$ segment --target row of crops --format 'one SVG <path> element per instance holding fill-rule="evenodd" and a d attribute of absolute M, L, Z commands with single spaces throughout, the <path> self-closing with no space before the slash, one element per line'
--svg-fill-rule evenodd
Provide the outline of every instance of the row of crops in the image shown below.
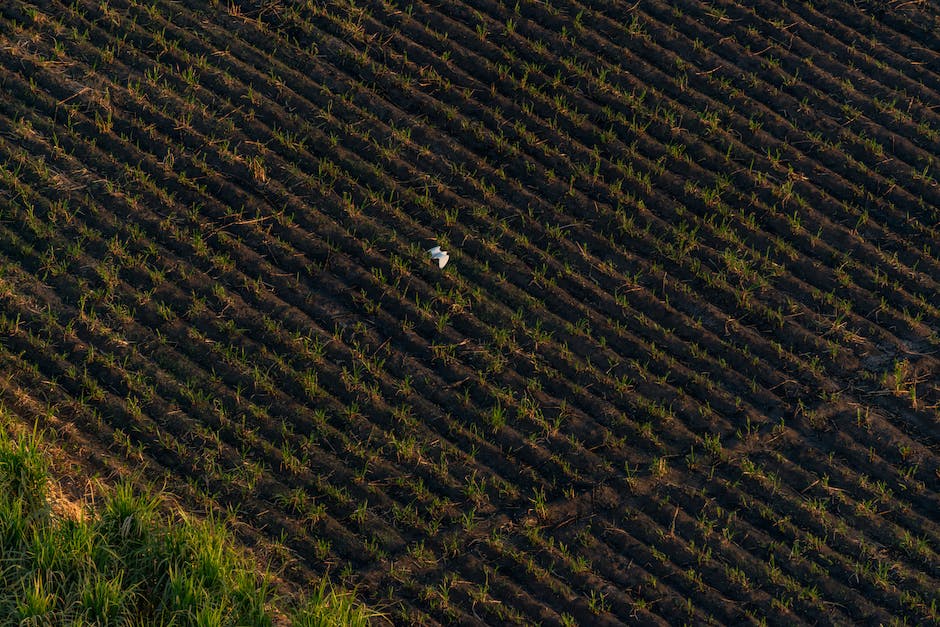
<path fill-rule="evenodd" d="M 938 495 L 940 190 L 934 177 L 940 140 L 940 74 L 929 5 L 908 3 L 875 17 L 850 3 L 540 3 L 228 2 L 6 2 L 0 13 L 0 399 L 57 431 L 66 450 L 91 474 L 139 473 L 168 483 L 192 506 L 237 507 L 241 538 L 282 565 L 289 586 L 328 572 L 397 623 L 575 624 L 749 622 L 928 622 L 937 620 Z M 443 272 L 424 253 L 436 243 L 452 252 Z"/>

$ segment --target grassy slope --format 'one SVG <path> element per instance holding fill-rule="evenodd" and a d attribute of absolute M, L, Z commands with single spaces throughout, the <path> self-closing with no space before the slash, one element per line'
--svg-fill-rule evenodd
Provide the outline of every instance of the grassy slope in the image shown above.
<path fill-rule="evenodd" d="M 150 625 L 269 625 L 289 622 L 294 625 L 365 625 L 370 614 L 348 596 L 331 591 L 325 580 L 305 601 L 276 596 L 270 573 L 260 573 L 255 563 L 235 548 L 226 521 L 212 516 L 198 520 L 178 512 L 167 513 L 159 493 L 142 491 L 126 481 L 108 490 L 95 507 L 77 517 L 54 514 L 48 500 L 51 484 L 44 445 L 36 432 L 25 432 L 13 439 L 4 426 L 0 431 L 0 555 L 4 556 L 0 570 L 0 616 L 12 624 L 31 625 L 131 624 Z"/>

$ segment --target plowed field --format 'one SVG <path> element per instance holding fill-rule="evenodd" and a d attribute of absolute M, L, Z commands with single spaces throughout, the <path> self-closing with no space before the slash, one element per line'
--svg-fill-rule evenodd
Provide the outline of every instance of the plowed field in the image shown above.
<path fill-rule="evenodd" d="M 303 587 L 327 572 L 396 624 L 871 624 L 940 622 L 940 62 L 940 7 L 934 2 L 528 1 L 380 2 L 12 1 L 0 3 L 0 400 L 28 422 L 51 428 L 74 468 L 70 480 L 130 474 L 165 484 L 189 507 L 237 508 L 240 538 L 284 569 L 285 585 Z M 425 253 L 436 244 L 451 254 L 443 271 Z"/>

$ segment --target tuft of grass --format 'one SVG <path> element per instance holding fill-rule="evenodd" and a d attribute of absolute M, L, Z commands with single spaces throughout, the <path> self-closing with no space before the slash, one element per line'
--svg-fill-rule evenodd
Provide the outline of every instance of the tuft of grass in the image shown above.
<path fill-rule="evenodd" d="M 301 626 L 366 625 L 376 614 L 359 604 L 351 594 L 335 590 L 324 578 L 306 599 L 277 597 L 269 573 L 260 571 L 246 554 L 237 550 L 227 527 L 229 521 L 212 513 L 201 520 L 179 512 L 168 512 L 161 494 L 136 488 L 127 480 L 106 491 L 95 510 L 77 520 L 52 513 L 47 500 L 50 476 L 38 429 L 14 439 L 0 427 L 0 605 L 0 615 L 11 617 L 20 625 L 78 624 L 110 625 L 131 624 L 164 625 L 239 625 L 265 627 L 286 622 Z"/>
<path fill-rule="evenodd" d="M 292 624 L 296 627 L 337 627 L 341 625 L 353 627 L 364 627 L 370 624 L 370 618 L 379 616 L 367 610 L 360 605 L 350 593 L 338 591 L 330 585 L 328 581 L 324 579 L 295 610 Z"/>
<path fill-rule="evenodd" d="M 45 461 L 40 451 L 40 433 L 35 429 L 14 442 L 6 431 L 0 430 L 0 493 L 9 496 L 23 505 L 26 514 L 32 513 L 45 503 L 47 495 L 48 470 Z"/>

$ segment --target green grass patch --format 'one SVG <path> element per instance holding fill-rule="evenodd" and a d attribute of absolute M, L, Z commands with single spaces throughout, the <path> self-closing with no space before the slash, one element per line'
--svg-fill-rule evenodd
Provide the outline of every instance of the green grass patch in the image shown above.
<path fill-rule="evenodd" d="M 324 580 L 304 599 L 276 595 L 270 573 L 258 571 L 256 563 L 237 549 L 223 519 L 210 515 L 200 520 L 180 512 L 169 512 L 160 493 L 139 490 L 125 481 L 106 491 L 93 510 L 74 518 L 54 513 L 49 505 L 50 474 L 40 435 L 35 431 L 13 438 L 0 427 L 0 615 L 17 625 L 265 625 L 288 624 L 307 626 L 366 625 L 374 614 L 359 604 L 348 593 L 337 592 Z"/>

